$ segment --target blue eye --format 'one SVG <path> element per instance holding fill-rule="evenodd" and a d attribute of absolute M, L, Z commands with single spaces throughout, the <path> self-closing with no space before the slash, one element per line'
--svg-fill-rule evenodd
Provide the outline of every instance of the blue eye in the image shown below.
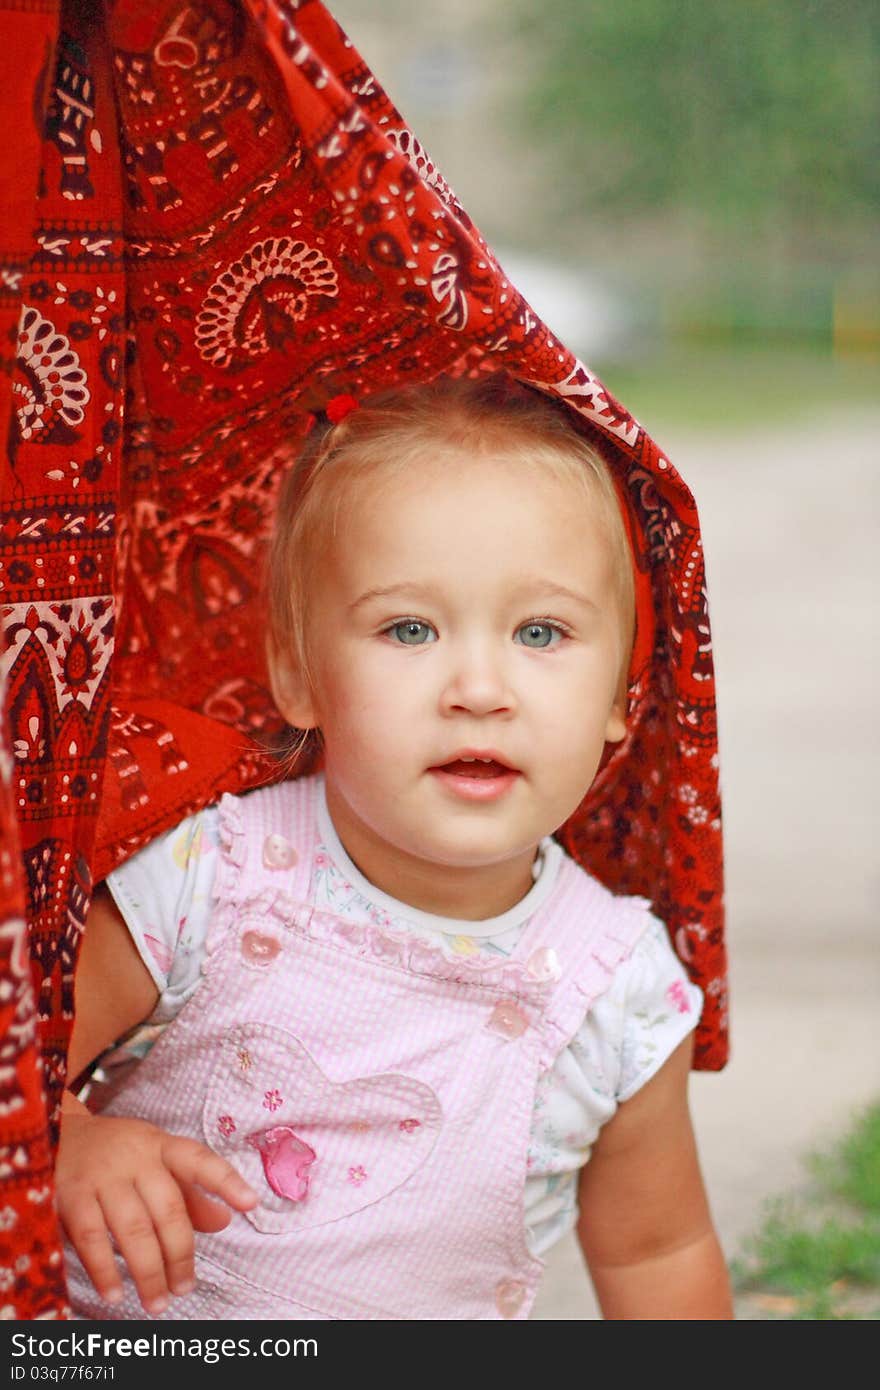
<path fill-rule="evenodd" d="M 556 625 L 544 622 L 530 622 L 519 628 L 516 635 L 523 645 L 533 649 L 540 649 L 556 645 L 563 635 L 561 631 Z"/>
<path fill-rule="evenodd" d="M 436 640 L 436 634 L 433 628 L 428 624 L 419 620 L 404 620 L 393 625 L 385 631 L 402 644 L 417 646 Z"/>

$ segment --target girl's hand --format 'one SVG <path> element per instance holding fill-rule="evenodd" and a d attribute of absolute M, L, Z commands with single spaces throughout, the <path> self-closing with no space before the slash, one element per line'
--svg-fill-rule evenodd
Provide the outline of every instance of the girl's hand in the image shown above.
<path fill-rule="evenodd" d="M 231 1219 L 230 1209 L 245 1211 L 257 1204 L 258 1196 L 228 1162 L 199 1142 L 165 1132 L 141 1120 L 93 1115 L 70 1092 L 65 1095 L 56 1176 L 59 1218 L 98 1294 L 112 1304 L 121 1301 L 122 1289 L 111 1237 L 128 1268 L 145 1311 L 157 1315 L 167 1309 L 169 1296 L 186 1294 L 194 1285 L 194 1230 L 215 1232 L 225 1228 Z"/>
<path fill-rule="evenodd" d="M 123 1297 L 120 1275 L 114 1256 L 113 1241 L 127 1265 L 145 1310 L 155 1314 L 167 1308 L 169 1295 L 187 1293 L 194 1283 L 194 1230 L 219 1231 L 229 1224 L 231 1208 L 244 1212 L 254 1206 L 259 1198 L 228 1163 L 201 1143 L 169 1134 L 141 1120 L 94 1115 L 69 1091 L 63 1096 L 61 1136 L 56 1173 L 59 1219 L 100 1296 L 114 1304 Z M 76 976 L 76 1013 L 69 1051 L 69 1075 L 76 1079 L 104 1050 L 153 1013 L 159 993 L 108 890 L 98 886 L 89 912 Z"/>

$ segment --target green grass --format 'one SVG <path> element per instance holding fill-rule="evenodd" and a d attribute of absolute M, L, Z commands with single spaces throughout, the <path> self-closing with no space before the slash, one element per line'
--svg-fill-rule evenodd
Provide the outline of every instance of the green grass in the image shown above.
<path fill-rule="evenodd" d="M 830 1150 L 807 1160 L 813 1183 L 796 1197 L 776 1200 L 768 1208 L 762 1225 L 731 1266 L 740 1317 L 791 1320 L 872 1320 L 880 1318 L 880 1102 L 862 1113 L 842 1140 Z"/>
<path fill-rule="evenodd" d="M 661 439 L 664 426 L 738 430 L 768 428 L 804 419 L 814 419 L 834 408 L 877 408 L 880 363 L 876 356 L 836 357 L 823 350 L 737 350 L 710 344 L 689 347 L 673 346 L 635 363 L 589 362 L 603 381 L 648 430 Z"/>
<path fill-rule="evenodd" d="M 880 1104 L 866 1111 L 858 1124 L 841 1142 L 839 1155 L 817 1155 L 811 1161 L 811 1167 L 818 1180 L 837 1197 L 868 1213 L 872 1213 L 880 1217 Z"/>

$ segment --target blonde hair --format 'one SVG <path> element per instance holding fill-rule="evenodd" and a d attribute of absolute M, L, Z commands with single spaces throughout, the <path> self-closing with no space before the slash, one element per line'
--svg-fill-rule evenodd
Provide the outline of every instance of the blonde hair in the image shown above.
<path fill-rule="evenodd" d="M 436 451 L 438 444 L 479 457 L 494 453 L 524 464 L 545 466 L 583 486 L 607 530 L 611 546 L 624 656 L 621 682 L 625 680 L 635 625 L 635 594 L 631 552 L 618 498 L 607 463 L 593 446 L 574 428 L 570 408 L 500 372 L 474 379 L 439 378 L 432 383 L 405 387 L 367 399 L 335 425 L 324 421 L 313 428 L 281 491 L 268 563 L 267 584 L 270 665 L 273 653 L 288 652 L 310 689 L 314 688 L 308 638 L 310 605 L 318 559 L 328 540 L 336 536 L 340 509 L 349 483 L 379 469 L 401 468 Z"/>

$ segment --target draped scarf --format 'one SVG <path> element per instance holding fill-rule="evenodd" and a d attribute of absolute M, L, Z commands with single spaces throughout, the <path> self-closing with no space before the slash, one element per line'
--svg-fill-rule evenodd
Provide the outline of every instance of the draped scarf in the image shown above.
<path fill-rule="evenodd" d="M 615 891 L 649 898 L 707 1003 L 696 1035 L 695 1066 L 717 1070 L 727 1057 L 721 835 L 713 671 L 699 524 L 692 495 L 663 451 L 518 293 L 428 154 L 320 0 L 0 0 L 3 204 L 0 240 L 0 423 L 3 440 L 0 583 L 4 688 L 0 737 L 0 1280 L 0 1316 L 64 1317 L 65 1293 L 52 1183 L 53 1146 L 72 1018 L 77 955 L 93 885 L 150 839 L 227 791 L 240 792 L 277 775 L 267 750 L 283 727 L 266 688 L 258 576 L 279 485 L 311 413 L 340 393 L 358 396 L 447 373 L 502 369 L 568 403 L 574 423 L 608 459 L 624 511 L 636 569 L 637 637 L 630 670 L 627 739 L 608 750 L 590 794 L 558 835 L 568 852 Z"/>

